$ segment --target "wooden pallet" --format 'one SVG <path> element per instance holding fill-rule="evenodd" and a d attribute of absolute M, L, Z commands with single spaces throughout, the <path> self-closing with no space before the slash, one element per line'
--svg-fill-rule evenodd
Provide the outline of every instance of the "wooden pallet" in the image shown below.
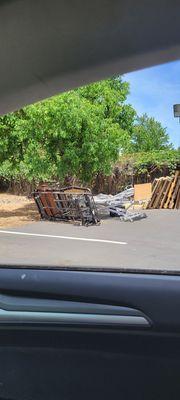
<path fill-rule="evenodd" d="M 180 207 L 180 170 L 176 171 L 176 172 L 174 177 L 164 177 L 157 179 L 153 182 L 152 189 L 153 187 L 151 198 L 147 206 L 147 208 L 153 209 L 154 208 L 161 209 L 163 208 L 168 209 L 166 208 L 175 209 L 173 208 L 179 209 Z"/>

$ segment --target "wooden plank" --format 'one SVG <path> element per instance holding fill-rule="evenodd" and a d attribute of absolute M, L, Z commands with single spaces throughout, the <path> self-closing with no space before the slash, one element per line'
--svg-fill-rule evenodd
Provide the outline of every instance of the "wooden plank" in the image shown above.
<path fill-rule="evenodd" d="M 164 205 L 164 209 L 165 208 L 167 209 L 169 206 L 170 200 L 171 200 L 175 185 L 179 175 L 179 171 L 176 171 L 175 175 L 173 180 L 168 194 L 167 199 Z"/>
<path fill-rule="evenodd" d="M 159 208 L 160 206 L 161 201 L 162 199 L 166 184 L 166 180 L 164 177 L 161 182 L 161 186 L 158 194 L 154 203 L 154 208 Z"/>
<path fill-rule="evenodd" d="M 180 184 L 179 180 L 176 184 L 176 186 L 172 195 L 172 196 L 169 206 L 170 209 L 174 208 L 174 205 L 176 201 L 176 199 L 178 192 Z"/>
<path fill-rule="evenodd" d="M 154 186 L 150 201 L 149 202 L 147 206 L 147 208 L 153 208 L 154 201 L 156 197 L 156 193 L 158 189 L 158 187 L 160 184 L 160 179 L 156 179 L 155 181 L 156 181 L 154 185 L 152 186 Z"/>
<path fill-rule="evenodd" d="M 174 207 L 174 203 L 176 195 L 176 188 L 178 184 L 179 178 L 179 171 L 176 171 L 175 177 L 174 178 L 172 192 L 169 204 L 169 207 L 168 208 L 172 209 Z"/>
<path fill-rule="evenodd" d="M 152 192 L 153 194 L 157 181 L 160 179 L 157 178 L 156 177 L 152 183 Z"/>
<path fill-rule="evenodd" d="M 160 205 L 160 207 L 158 208 L 162 209 L 167 198 L 168 193 L 171 185 L 172 179 L 168 177 L 166 181 L 166 187 L 164 191 L 163 195 Z"/>
<path fill-rule="evenodd" d="M 180 209 L 180 188 L 179 188 L 176 200 L 175 207 L 176 209 Z"/>

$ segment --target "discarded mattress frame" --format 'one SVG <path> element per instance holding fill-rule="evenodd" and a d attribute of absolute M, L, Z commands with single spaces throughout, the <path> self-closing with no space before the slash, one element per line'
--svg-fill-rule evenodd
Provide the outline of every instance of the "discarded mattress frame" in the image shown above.
<path fill-rule="evenodd" d="M 98 216 L 96 207 L 93 196 L 90 190 L 86 188 L 76 187 L 67 187 L 62 189 L 58 189 L 58 187 L 52 187 L 46 184 L 43 184 L 36 190 L 32 193 L 38 209 L 42 219 L 53 221 L 69 221 L 76 223 L 80 223 L 83 225 L 91 225 L 100 223 Z"/>

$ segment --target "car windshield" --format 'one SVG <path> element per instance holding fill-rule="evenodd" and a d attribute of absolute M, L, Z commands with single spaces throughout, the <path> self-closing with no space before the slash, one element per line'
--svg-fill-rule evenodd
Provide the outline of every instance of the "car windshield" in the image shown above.
<path fill-rule="evenodd" d="M 34 266 L 55 268 L 96 269 L 102 270 L 179 272 L 180 200 L 180 61 L 174 62 L 114 77 L 61 94 L 0 117 L 0 265 Z"/>

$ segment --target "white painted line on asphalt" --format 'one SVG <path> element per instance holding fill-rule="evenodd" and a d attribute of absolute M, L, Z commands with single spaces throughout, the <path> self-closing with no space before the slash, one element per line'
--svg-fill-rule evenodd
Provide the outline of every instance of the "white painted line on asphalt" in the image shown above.
<path fill-rule="evenodd" d="M 126 245 L 127 245 L 127 242 L 115 241 L 99 239 L 84 238 L 78 237 L 59 236 L 57 235 L 38 234 L 32 233 L 23 232 L 13 231 L 0 230 L 0 233 L 5 234 L 15 235 L 30 236 L 37 237 L 52 238 L 59 239 L 74 240 L 81 241 L 96 242 L 113 244 Z"/>

